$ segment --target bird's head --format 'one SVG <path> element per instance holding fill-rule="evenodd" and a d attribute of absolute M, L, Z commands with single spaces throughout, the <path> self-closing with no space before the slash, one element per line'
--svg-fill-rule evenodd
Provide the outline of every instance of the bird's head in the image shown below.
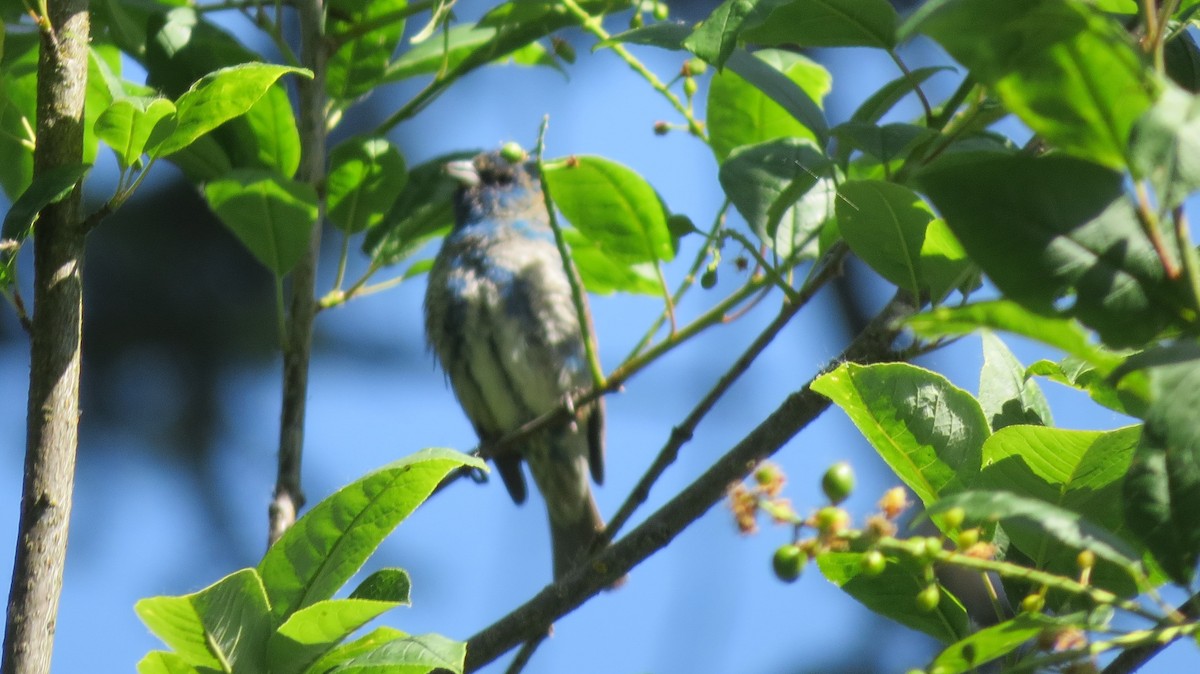
<path fill-rule="evenodd" d="M 542 206 L 542 196 L 536 163 L 528 159 L 523 151 L 514 151 L 507 146 L 501 150 L 479 154 L 472 159 L 451 162 L 446 165 L 446 173 L 460 183 L 455 199 L 456 221 L 460 224 L 506 212 L 535 211 Z"/>

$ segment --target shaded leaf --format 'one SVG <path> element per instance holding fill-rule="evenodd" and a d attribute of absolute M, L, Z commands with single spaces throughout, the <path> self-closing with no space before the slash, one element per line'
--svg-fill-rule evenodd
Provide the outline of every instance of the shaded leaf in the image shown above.
<path fill-rule="evenodd" d="M 898 20 L 897 13 L 888 0 L 792 0 L 783 4 L 759 3 L 759 15 L 753 26 L 742 32 L 740 37 L 749 42 L 766 46 L 791 45 L 799 47 L 845 47 L 858 46 L 891 49 L 897 45 L 895 34 Z"/>
<path fill-rule="evenodd" d="M 217 180 L 207 183 L 204 188 L 205 197 L 213 211 L 259 261 L 274 273 L 281 276 L 289 272 L 307 250 L 318 215 L 317 193 L 310 185 L 290 180 L 268 171 L 248 169 L 238 169 Z"/>
<path fill-rule="evenodd" d="M 782 219 L 801 197 L 810 191 L 822 176 L 828 173 L 831 163 L 810 140 L 793 137 L 772 140 L 735 149 L 720 166 L 719 180 L 730 200 L 760 239 L 769 245 L 775 244 L 775 235 Z"/>
<path fill-rule="evenodd" d="M 401 153 L 384 137 L 356 137 L 343 142 L 333 149 L 330 155 L 330 170 L 326 181 L 328 217 L 339 229 L 352 234 L 377 225 L 400 194 L 407 180 L 406 166 Z"/>
<path fill-rule="evenodd" d="M 79 164 L 55 167 L 36 175 L 27 189 L 15 200 L 5 217 L 0 232 L 0 239 L 21 242 L 27 237 L 39 213 L 48 205 L 58 202 L 67 197 L 90 169 L 92 165 Z"/>
<path fill-rule="evenodd" d="M 1027 379 L 1025 368 L 1000 338 L 990 331 L 983 331 L 982 336 L 984 362 L 980 374 L 979 401 L 990 422 L 993 432 L 1005 427 L 1020 424 L 1041 425 L 1045 426 L 1052 425 L 1052 417 L 1048 402 L 1037 383 Z"/>
<path fill-rule="evenodd" d="M 840 185 L 836 208 L 839 230 L 850 249 L 873 269 L 890 282 L 915 294 L 919 294 L 924 286 L 920 258 L 927 226 L 936 218 L 932 211 L 919 196 L 903 185 L 881 181 L 847 181 Z"/>

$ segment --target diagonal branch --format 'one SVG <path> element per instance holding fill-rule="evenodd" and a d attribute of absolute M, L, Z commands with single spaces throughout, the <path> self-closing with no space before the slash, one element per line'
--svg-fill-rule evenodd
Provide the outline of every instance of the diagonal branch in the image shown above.
<path fill-rule="evenodd" d="M 791 395 L 750 433 L 703 474 L 635 529 L 561 580 L 545 588 L 526 603 L 468 640 L 465 671 L 474 671 L 491 662 L 515 646 L 545 633 L 553 621 L 573 610 L 621 577 L 639 563 L 665 546 L 678 534 L 722 499 L 729 484 L 741 479 L 761 460 L 773 454 L 829 406 L 829 401 L 811 390 L 810 383 Z M 898 294 L 845 350 L 826 367 L 831 368 L 844 361 L 868 363 L 895 359 L 891 346 L 900 330 L 899 321 L 917 310 L 909 296 Z"/>

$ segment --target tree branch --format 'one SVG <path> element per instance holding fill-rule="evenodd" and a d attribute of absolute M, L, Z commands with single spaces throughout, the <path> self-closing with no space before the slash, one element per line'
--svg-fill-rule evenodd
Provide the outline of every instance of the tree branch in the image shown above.
<path fill-rule="evenodd" d="M 274 543 L 294 522 L 305 500 L 301 485 L 301 467 L 313 325 L 317 309 L 315 297 L 316 273 L 324 211 L 324 199 L 322 195 L 317 221 L 314 225 L 309 249 L 291 273 L 291 292 L 287 340 L 283 346 L 283 376 L 281 424 L 276 489 L 269 510 L 269 545 Z M 297 83 L 299 95 L 298 117 L 302 148 L 302 159 L 298 174 L 299 179 L 317 188 L 319 195 L 324 193 L 326 142 L 325 86 L 327 53 L 324 38 L 323 0 L 301 0 L 295 4 L 299 14 L 301 37 L 301 60 L 313 73 L 312 79 L 298 78 Z"/>
<path fill-rule="evenodd" d="M 757 463 L 774 453 L 828 407 L 830 401 L 811 390 L 810 383 L 784 400 L 780 406 L 733 448 L 697 479 L 631 532 L 559 581 L 548 586 L 526 603 L 468 640 L 465 671 L 475 671 L 522 642 L 535 638 L 546 631 L 552 622 L 574 609 L 624 575 L 639 563 L 666 545 L 678 534 L 722 499 L 729 484 L 744 478 Z M 868 363 L 893 360 L 892 343 L 899 332 L 898 322 L 917 308 L 907 296 L 897 295 L 827 369 L 845 361 Z"/>
<path fill-rule="evenodd" d="M 27 416 L 27 443 L 17 542 L 0 671 L 6 674 L 45 674 L 49 671 L 64 567 L 78 437 L 80 360 L 82 321 L 82 263 L 85 233 L 80 214 L 81 189 L 77 186 L 69 197 L 42 210 L 34 232 L 34 312 L 31 325 L 31 366 Z M 37 141 L 34 151 L 34 177 L 59 167 L 78 165 L 82 160 L 84 103 L 87 84 L 89 21 L 87 0 L 50 0 L 41 22 L 37 93 Z"/>

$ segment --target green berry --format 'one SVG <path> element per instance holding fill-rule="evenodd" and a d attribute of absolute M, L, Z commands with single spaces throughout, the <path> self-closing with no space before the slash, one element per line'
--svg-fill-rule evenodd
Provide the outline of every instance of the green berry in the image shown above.
<path fill-rule="evenodd" d="M 669 8 L 664 2 L 659 2 L 654 5 L 652 13 L 655 19 L 659 21 L 666 21 L 669 17 Z"/>
<path fill-rule="evenodd" d="M 1021 610 L 1027 613 L 1040 613 L 1044 607 L 1045 603 L 1044 596 L 1040 594 L 1036 593 L 1025 596 L 1020 604 Z"/>
<path fill-rule="evenodd" d="M 852 467 L 846 462 L 838 462 L 831 466 L 822 477 L 822 488 L 827 498 L 835 505 L 845 500 L 852 492 L 855 486 L 855 477 Z"/>
<path fill-rule="evenodd" d="M 524 161 L 527 157 L 527 153 L 518 143 L 509 141 L 502 146 L 500 150 L 500 156 L 508 162 L 514 164 Z"/>
<path fill-rule="evenodd" d="M 694 78 L 690 77 L 684 78 L 683 86 L 683 90 L 687 98 L 692 99 L 697 92 L 698 86 Z"/>
<path fill-rule="evenodd" d="M 955 507 L 948 510 L 942 514 L 942 520 L 948 530 L 956 530 L 960 528 L 965 520 L 966 514 L 964 509 L 960 507 Z"/>
<path fill-rule="evenodd" d="M 707 70 L 708 64 L 703 59 L 697 58 L 692 58 L 685 62 L 684 68 L 684 72 L 692 76 L 704 74 Z"/>
<path fill-rule="evenodd" d="M 703 289 L 707 290 L 715 287 L 718 280 L 718 277 L 716 269 L 707 269 L 702 275 L 700 279 L 700 284 Z"/>
<path fill-rule="evenodd" d="M 808 561 L 806 553 L 798 546 L 793 543 L 779 547 L 774 554 L 772 562 L 774 573 L 781 581 L 792 583 L 800 577 L 803 567 Z"/>
<path fill-rule="evenodd" d="M 919 592 L 916 597 L 916 605 L 918 609 L 923 612 L 930 612 L 937 608 L 939 603 L 941 594 L 939 586 L 935 583 L 931 583 Z"/>
<path fill-rule="evenodd" d="M 885 570 L 886 566 L 886 557 L 878 550 L 873 549 L 867 551 L 863 556 L 860 563 L 863 574 L 870 577 L 877 576 Z"/>
<path fill-rule="evenodd" d="M 629 23 L 629 28 L 634 29 L 641 28 L 644 24 L 644 18 L 639 10 L 631 15 Z"/>
<path fill-rule="evenodd" d="M 969 549 L 977 543 L 980 539 L 980 531 L 977 527 L 958 532 L 956 541 L 958 549 L 963 550 Z"/>

